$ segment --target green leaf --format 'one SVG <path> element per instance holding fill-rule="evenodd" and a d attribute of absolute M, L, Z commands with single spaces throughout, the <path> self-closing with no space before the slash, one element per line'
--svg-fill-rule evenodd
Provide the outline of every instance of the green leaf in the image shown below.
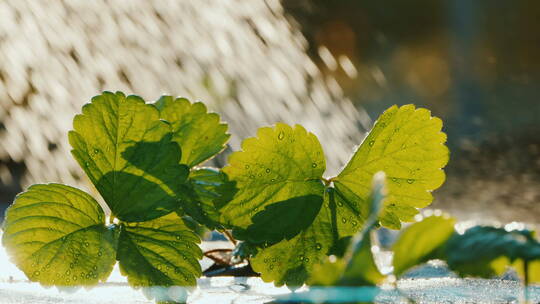
<path fill-rule="evenodd" d="M 323 198 L 316 195 L 307 195 L 293 198 L 281 202 L 277 202 L 267 206 L 263 211 L 259 212 L 252 217 L 253 224 L 247 227 L 246 231 L 239 231 L 234 235 L 244 235 L 243 239 L 255 244 L 260 243 L 268 243 L 273 244 L 285 239 L 289 240 L 310 226 L 319 212 L 323 202 Z M 276 225 L 276 219 L 280 219 L 279 225 Z"/>
<path fill-rule="evenodd" d="M 223 221 L 229 225 L 244 229 L 253 224 L 251 217 L 256 213 L 263 210 L 266 206 L 293 198 L 304 196 L 323 196 L 324 186 L 320 180 L 325 169 L 325 162 L 322 149 L 316 137 L 297 124 L 294 128 L 279 122 L 275 128 L 262 128 L 257 132 L 258 137 L 246 139 L 242 144 L 243 151 L 233 153 L 229 158 L 229 165 L 223 169 L 231 181 L 236 182 L 237 192 L 232 201 L 227 204 L 221 209 Z M 306 203 L 306 208 L 320 209 L 320 200 L 315 200 L 312 205 Z M 291 224 L 281 222 L 280 225 L 286 225 Z M 251 236 L 257 238 L 256 234 Z M 267 241 L 263 239 L 259 241 Z"/>
<path fill-rule="evenodd" d="M 149 221 L 132 224 L 122 224 L 119 238 L 117 258 L 119 260 L 121 273 L 127 276 L 129 284 L 134 287 L 153 287 L 145 289 L 148 297 L 155 298 L 160 301 L 182 301 L 178 299 L 167 299 L 165 288 L 172 286 L 194 286 L 197 278 L 201 275 L 201 268 L 198 260 L 203 256 L 198 244 L 200 240 L 174 212 L 166 216 Z"/>
<path fill-rule="evenodd" d="M 219 114 L 214 113 L 208 113 L 205 104 L 198 102 L 191 104 L 186 98 L 175 98 L 171 96 L 162 96 L 156 103 L 156 107 L 159 109 L 161 118 L 166 120 L 171 123 L 174 134 L 173 140 L 177 142 L 182 149 L 183 154 L 180 162 L 191 167 L 197 165 L 209 159 L 224 149 L 226 143 L 231 136 L 227 133 L 228 125 L 220 122 Z"/>
<path fill-rule="evenodd" d="M 180 206 L 179 200 L 187 190 L 184 185 L 189 171 L 187 167 L 179 164 L 181 153 L 177 143 L 171 141 L 172 135 L 168 124 L 159 120 L 159 112 L 154 106 L 148 105 L 138 96 L 124 96 L 121 92 L 115 93 L 106 92 L 93 98 L 91 103 L 84 106 L 81 114 L 74 118 L 74 131 L 69 131 L 69 141 L 73 148 L 72 153 L 111 209 L 114 215 L 121 220 L 130 222 L 150 220 L 165 215 Z"/>
<path fill-rule="evenodd" d="M 113 231 L 105 227 L 105 216 L 103 210 L 93 198 L 84 192 L 75 188 L 58 184 L 40 184 L 31 186 L 27 191 L 17 195 L 14 203 L 7 211 L 4 223 L 4 232 L 2 241 L 13 261 L 27 276 L 32 281 L 37 281 L 44 285 L 69 286 L 88 285 L 94 285 L 101 281 L 106 281 L 115 263 L 115 240 Z"/>
<path fill-rule="evenodd" d="M 371 175 L 379 171 L 383 171 L 387 174 L 389 195 L 385 203 L 386 205 L 380 220 L 381 224 L 396 229 L 400 227 L 400 221 L 410 221 L 414 213 L 413 208 L 422 208 L 428 206 L 432 201 L 431 191 L 437 188 L 444 182 L 445 176 L 441 168 L 447 164 L 449 152 L 445 145 L 446 135 L 441 132 L 442 123 L 440 119 L 430 116 L 430 111 L 420 108 L 416 110 L 412 104 L 400 107 L 394 106 L 385 111 L 379 118 L 371 131 L 359 147 L 343 171 L 333 180 L 336 188 L 348 203 L 351 209 L 362 210 L 362 206 L 365 202 L 370 190 Z"/>
<path fill-rule="evenodd" d="M 375 285 L 381 282 L 384 278 L 377 267 L 371 250 L 372 246 L 371 238 L 371 234 L 374 229 L 384 200 L 386 195 L 385 184 L 385 175 L 381 173 L 374 176 L 373 183 L 373 190 L 369 198 L 370 204 L 365 225 L 362 230 L 353 237 L 345 253 L 343 258 L 330 257 L 323 264 L 315 265 L 308 282 L 310 285 L 331 286 L 358 286 Z"/>
<path fill-rule="evenodd" d="M 540 246 L 533 236 L 532 232 L 527 230 L 517 231 L 507 231 L 504 229 L 491 227 L 477 226 L 467 230 L 461 235 L 456 233 L 449 239 L 444 248 L 444 256 L 450 269 L 455 271 L 462 276 L 478 276 L 487 278 L 504 273 L 507 267 L 512 265 L 515 261 L 522 260 L 540 260 Z"/>
<path fill-rule="evenodd" d="M 440 132 L 442 124 L 439 119 L 431 117 L 429 111 L 422 109 L 415 110 L 412 105 L 399 108 L 393 107 L 383 114 L 368 137 L 368 141 L 360 147 L 342 173 L 335 178 L 323 179 L 325 164 L 322 150 L 315 136 L 298 125 L 293 128 L 283 124 L 277 124 L 275 128 L 260 128 L 256 138 L 245 139 L 242 146 L 243 151 L 231 154 L 229 164 L 223 170 L 236 185 L 238 191 L 232 200 L 221 209 L 223 222 L 233 227 L 236 236 L 253 244 L 264 244 L 267 248 L 261 249 L 253 259 L 254 270 L 261 272 L 264 280 L 275 280 L 276 285 L 289 284 L 301 284 L 312 270 L 314 261 L 319 264 L 330 251 L 339 251 L 339 241 L 353 235 L 365 225 L 370 212 L 370 196 L 372 176 L 380 170 L 390 174 L 389 194 L 378 222 L 399 229 L 402 220 L 412 220 L 418 208 L 428 205 L 432 199 L 430 191 L 440 186 L 444 179 L 442 168 L 448 160 L 448 150 L 444 144 L 446 136 Z M 319 244 L 325 254 L 312 250 L 315 244 Z M 306 257 L 312 264 L 299 263 Z"/>
<path fill-rule="evenodd" d="M 438 258 L 437 252 L 448 240 L 454 234 L 454 228 L 455 220 L 446 216 L 430 216 L 419 222 L 413 224 L 402 232 L 392 249 L 394 253 L 393 261 L 394 273 L 398 277 L 405 273 L 408 269 L 426 262 L 432 259 Z"/>
<path fill-rule="evenodd" d="M 255 271 L 260 272 L 263 281 L 273 281 L 276 286 L 286 285 L 293 288 L 302 285 L 316 270 L 318 265 L 329 262 L 327 255 L 336 242 L 335 229 L 335 218 L 332 214 L 332 209 L 328 207 L 323 207 L 312 225 L 292 239 L 282 241 L 272 246 L 260 249 L 256 256 L 250 260 Z M 367 221 L 363 231 L 358 238 L 354 240 L 345 260 L 346 266 L 340 276 L 343 285 L 357 283 L 361 280 L 368 282 L 378 282 L 382 277 L 375 266 L 371 252 L 371 243 L 369 233 L 374 227 L 382 203 L 384 199 L 384 192 L 383 188 L 384 178 L 384 173 L 381 180 L 380 175 L 375 177 L 374 194 L 367 200 L 371 203 L 368 206 Z M 330 188 L 325 193 L 324 199 L 327 204 L 332 196 L 334 189 Z M 367 242 L 367 247 L 362 247 L 362 242 Z"/>
<path fill-rule="evenodd" d="M 236 191 L 235 183 L 230 181 L 225 173 L 211 168 L 200 168 L 191 170 L 189 177 L 189 181 L 194 191 L 195 196 L 188 201 L 184 202 L 183 207 L 184 211 L 197 221 L 203 224 L 210 229 L 224 229 L 220 220 L 220 212 L 217 210 L 232 199 Z"/>
<path fill-rule="evenodd" d="M 223 170 L 236 185 L 238 191 L 232 200 L 221 209 L 223 222 L 235 228 L 234 234 L 255 243 L 263 243 L 267 246 L 282 239 L 284 240 L 259 252 L 252 262 L 253 269 L 262 273 L 263 281 L 275 281 L 276 285 L 298 286 L 303 284 L 312 265 L 320 262 L 332 244 L 333 236 L 329 209 L 321 207 L 322 198 L 325 194 L 324 186 L 321 180 L 325 167 L 325 162 L 322 149 L 316 137 L 300 126 L 291 127 L 279 122 L 274 128 L 260 128 L 256 138 L 246 139 L 242 145 L 243 151 L 234 153 L 229 157 L 229 164 Z M 279 210 L 287 212 L 274 219 L 275 224 L 270 227 L 264 227 Z"/>
<path fill-rule="evenodd" d="M 274 281 L 275 286 L 281 286 L 285 284 L 290 288 L 295 288 L 301 286 L 307 280 L 315 265 L 323 263 L 326 260 L 328 251 L 332 245 L 334 240 L 330 215 L 328 208 L 322 208 L 319 214 L 311 226 L 290 240 L 284 240 L 278 243 L 268 247 L 260 249 L 256 256 L 251 259 L 251 263 L 254 271 L 261 273 L 261 278 L 266 282 Z"/>

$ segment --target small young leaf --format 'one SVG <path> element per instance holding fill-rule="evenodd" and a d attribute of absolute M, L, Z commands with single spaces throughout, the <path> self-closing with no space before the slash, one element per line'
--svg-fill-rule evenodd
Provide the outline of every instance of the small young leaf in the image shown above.
<path fill-rule="evenodd" d="M 194 286 L 197 278 L 201 275 L 201 268 L 198 260 L 203 256 L 198 244 L 201 240 L 195 235 L 174 212 L 163 217 L 149 221 L 132 224 L 122 224 L 119 240 L 117 258 L 119 260 L 121 273 L 127 275 L 129 284 L 134 287 L 159 287 L 146 289 L 147 296 L 165 302 L 163 288 L 174 286 Z"/>
<path fill-rule="evenodd" d="M 187 167 L 179 164 L 181 155 L 179 145 L 171 140 L 170 126 L 159 119 L 159 112 L 154 106 L 148 105 L 138 96 L 124 96 L 121 92 L 115 93 L 106 92 L 93 98 L 91 103 L 84 106 L 81 114 L 74 118 L 74 131 L 69 131 L 69 141 L 73 148 L 72 153 L 111 209 L 114 215 L 121 220 L 130 222 L 150 220 L 167 214 L 180 206 L 179 199 L 186 190 L 184 185 L 189 171 Z"/>
<path fill-rule="evenodd" d="M 14 203 L 7 211 L 4 224 L 4 232 L 2 241 L 13 261 L 27 276 L 32 281 L 37 281 L 44 285 L 69 286 L 94 285 L 101 281 L 106 281 L 115 263 L 115 240 L 113 231 L 105 227 L 105 214 L 97 202 L 90 196 L 84 192 L 75 188 L 58 184 L 39 184 L 31 186 L 27 191 L 17 195 Z"/>
<path fill-rule="evenodd" d="M 325 162 L 322 149 L 316 137 L 298 125 L 293 128 L 280 122 L 275 128 L 260 128 L 256 138 L 245 139 L 242 145 L 243 151 L 233 153 L 229 159 L 229 165 L 223 169 L 232 181 L 236 182 L 237 192 L 232 201 L 221 209 L 223 221 L 235 227 L 245 229 L 252 224 L 251 217 L 269 205 L 302 196 L 323 196 L 324 186 L 320 180 L 325 169 Z M 305 204 L 306 208 L 320 209 L 320 200 L 316 199 L 312 204 Z M 256 241 L 266 242 L 265 238 L 261 238 Z M 257 235 L 250 235 L 251 238 L 257 238 Z M 289 223 L 280 223 L 290 227 Z M 287 217 L 287 221 L 295 220 Z"/>
<path fill-rule="evenodd" d="M 388 227 L 397 229 L 401 226 L 400 221 L 410 220 L 414 214 L 412 208 L 422 208 L 428 206 L 432 201 L 431 191 L 437 188 L 444 182 L 445 176 L 441 169 L 447 164 L 449 152 L 445 145 L 446 135 L 441 132 L 442 123 L 440 119 L 430 116 L 430 111 L 420 108 L 416 110 L 412 104 L 400 107 L 394 106 L 385 111 L 379 118 L 369 134 L 357 150 L 350 161 L 341 173 L 334 180 L 335 187 L 355 209 L 362 210 L 361 206 L 369 193 L 371 178 L 376 171 L 383 171 L 387 174 L 389 195 L 380 220 L 382 224 Z M 390 208 L 390 206 L 396 206 L 401 208 Z"/>
<path fill-rule="evenodd" d="M 209 159 L 224 149 L 226 143 L 231 136 L 227 133 L 228 125 L 220 122 L 219 114 L 212 113 L 208 113 L 205 104 L 198 102 L 191 104 L 186 98 L 175 98 L 171 96 L 162 96 L 156 103 L 156 107 L 159 109 L 161 118 L 171 123 L 174 135 L 173 140 L 177 142 L 182 149 L 182 153 L 181 163 L 192 167 L 201 163 Z"/>
<path fill-rule="evenodd" d="M 419 265 L 433 259 L 439 258 L 437 252 L 448 240 L 453 235 L 455 220 L 444 216 L 430 216 L 419 222 L 413 224 L 404 231 L 393 246 L 394 257 L 393 258 L 394 274 L 399 277 L 412 267 Z"/>

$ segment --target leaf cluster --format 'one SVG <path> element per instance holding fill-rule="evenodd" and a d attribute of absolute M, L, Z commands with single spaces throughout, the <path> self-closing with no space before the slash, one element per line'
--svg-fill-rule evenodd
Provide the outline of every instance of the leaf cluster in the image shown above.
<path fill-rule="evenodd" d="M 14 203 L 6 212 L 2 242 L 17 265 L 33 281 L 37 281 L 44 285 L 68 286 L 91 286 L 107 279 L 114 265 L 118 260 L 121 273 L 127 276 L 129 284 L 136 288 L 143 287 L 148 297 L 161 301 L 184 301 L 185 291 L 172 295 L 165 290 L 170 286 L 194 286 L 202 271 L 198 261 L 203 255 L 198 245 L 200 239 L 179 215 L 188 214 L 212 228 L 217 227 L 214 200 L 219 197 L 219 189 L 227 183 L 220 171 L 195 167 L 221 151 L 229 137 L 226 124 L 220 123 L 218 114 L 209 114 L 202 103 L 190 103 L 187 99 L 164 96 L 153 104 L 148 104 L 138 96 L 126 96 L 122 93 L 105 92 L 91 100 L 74 119 L 73 130 L 69 132 L 69 141 L 72 147 L 72 154 L 97 190 L 111 213 L 108 218 L 96 199 L 84 191 L 62 184 L 41 184 L 32 186 L 17 196 Z"/>
<path fill-rule="evenodd" d="M 56 286 L 90 286 L 106 280 L 116 262 L 133 287 L 144 287 L 145 294 L 159 301 L 183 301 L 186 292 L 169 293 L 167 286 L 194 286 L 201 272 L 198 261 L 202 256 L 198 237 L 190 223 L 195 222 L 212 230 L 231 230 L 235 238 L 242 241 L 235 252 L 247 259 L 264 280 L 294 288 L 305 283 L 350 285 L 377 284 L 383 278 L 372 259 L 370 230 L 382 226 L 398 230 L 403 222 L 412 221 L 419 209 L 428 206 L 433 199 L 431 192 L 441 186 L 445 178 L 442 169 L 449 159 L 445 133 L 441 132 L 442 122 L 427 110 L 409 105 L 389 108 L 381 115 L 340 173 L 330 178 L 324 176 L 326 165 L 324 152 L 316 136 L 298 125 L 292 126 L 282 123 L 259 129 L 256 137 L 243 140 L 242 150 L 231 154 L 227 165 L 222 169 L 199 167 L 203 163 L 223 150 L 230 136 L 217 114 L 209 113 L 202 103 L 192 103 L 185 99 L 164 96 L 154 103 L 147 103 L 137 96 L 106 92 L 92 99 L 75 118 L 69 136 L 73 155 L 101 197 L 96 197 L 73 187 L 57 184 L 34 185 L 19 195 L 6 213 L 2 242 L 19 268 L 33 281 Z M 325 268 L 336 269 L 338 276 L 332 280 L 316 275 Z M 103 201 L 110 214 L 106 215 L 98 200 Z M 385 172 L 377 177 L 374 188 L 371 181 L 380 170 Z M 339 256 L 338 262 L 328 263 L 330 256 Z"/>

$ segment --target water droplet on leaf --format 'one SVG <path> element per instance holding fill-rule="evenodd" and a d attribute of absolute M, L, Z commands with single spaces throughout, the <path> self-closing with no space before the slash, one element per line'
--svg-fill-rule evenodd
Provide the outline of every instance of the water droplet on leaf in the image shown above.
<path fill-rule="evenodd" d="M 282 130 L 278 135 L 278 139 L 281 140 L 283 140 L 285 136 L 284 132 Z"/>

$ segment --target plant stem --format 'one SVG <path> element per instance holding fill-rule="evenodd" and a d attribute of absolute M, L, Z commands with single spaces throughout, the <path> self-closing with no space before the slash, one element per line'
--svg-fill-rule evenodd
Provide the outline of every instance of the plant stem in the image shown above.
<path fill-rule="evenodd" d="M 233 249 L 224 248 L 222 249 L 215 249 L 209 250 L 205 252 L 204 253 L 205 257 L 208 254 L 216 252 L 231 252 L 232 250 Z"/>
<path fill-rule="evenodd" d="M 208 258 L 209 258 L 215 262 L 215 263 L 223 265 L 230 265 L 230 263 L 218 257 L 210 255 L 212 254 L 210 253 L 221 252 L 230 252 L 233 250 L 231 249 L 214 249 L 204 252 L 203 255 Z"/>
<path fill-rule="evenodd" d="M 236 246 L 237 244 L 237 242 L 230 233 L 227 229 L 224 229 L 222 232 L 233 245 Z"/>

